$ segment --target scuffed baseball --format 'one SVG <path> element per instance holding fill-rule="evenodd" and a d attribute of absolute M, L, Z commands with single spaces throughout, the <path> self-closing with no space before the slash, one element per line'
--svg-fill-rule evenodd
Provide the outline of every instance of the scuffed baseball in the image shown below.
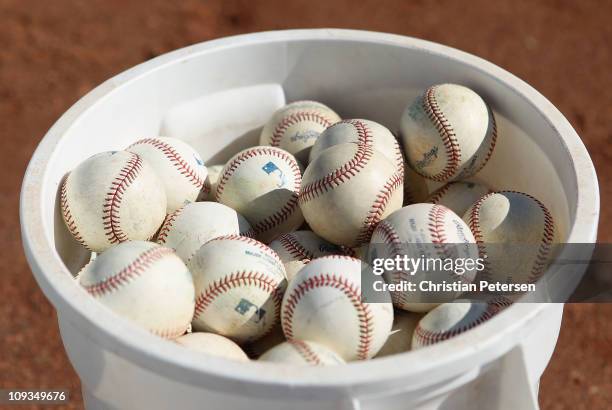
<path fill-rule="evenodd" d="M 125 150 L 137 154 L 153 168 L 162 181 L 167 197 L 167 213 L 173 212 L 185 204 L 196 200 L 203 186 L 207 176 L 207 169 L 199 154 L 188 144 L 176 138 L 162 137 L 140 139 Z"/>
<path fill-rule="evenodd" d="M 429 87 L 425 92 L 408 105 L 402 115 L 400 127 L 407 161 L 416 172 L 430 179 L 443 182 L 465 178 L 475 174 L 485 165 L 492 154 L 497 136 L 494 115 L 482 98 L 469 88 L 454 84 L 442 84 Z"/>
<path fill-rule="evenodd" d="M 551 258 L 551 248 L 555 240 L 555 225 L 551 214 L 544 204 L 532 196 L 521 192 L 509 191 L 501 191 L 486 195 L 470 207 L 463 217 L 472 231 L 478 244 L 481 257 L 486 257 L 487 262 L 486 269 L 478 276 L 484 280 L 505 283 L 533 283 L 543 274 Z"/>
<path fill-rule="evenodd" d="M 194 313 L 194 284 L 190 273 L 185 265 L 173 250 L 151 242 L 139 241 L 130 241 L 118 245 L 100 254 L 82 269 L 78 276 L 78 281 L 90 295 L 119 315 L 164 338 L 173 339 L 185 333 L 189 326 Z"/>
<path fill-rule="evenodd" d="M 263 128 L 260 137 L 260 145 L 268 145 L 282 148 L 293 155 L 303 164 L 307 164 L 311 147 L 326 128 L 340 120 L 339 116 L 332 109 L 321 103 L 313 101 L 295 101 L 277 110 Z"/>
<path fill-rule="evenodd" d="M 263 242 L 268 243 L 283 233 L 295 230 L 303 223 L 304 219 L 298 204 L 298 195 L 301 184 L 301 174 L 295 158 L 287 152 L 279 148 L 258 146 L 246 149 L 235 155 L 224 167 L 218 182 L 216 193 L 217 201 L 231 207 L 241 214 L 251 223 L 255 237 Z"/>
<path fill-rule="evenodd" d="M 249 236 L 252 232 L 252 228 L 246 219 L 234 210 L 225 205 L 214 202 L 197 202 L 187 204 L 167 216 L 158 233 L 156 240 L 159 244 L 172 248 L 183 261 L 187 262 L 202 245 L 215 237 L 235 234 Z"/>
<path fill-rule="evenodd" d="M 211 166 L 207 166 L 207 176 L 201 191 L 196 201 L 215 201 L 215 197 L 218 180 L 223 169 L 224 165 L 213 165 Z"/>
<path fill-rule="evenodd" d="M 375 229 L 371 239 L 368 257 L 371 266 L 375 259 L 392 259 L 404 255 L 415 260 L 422 257 L 436 259 L 455 259 L 459 258 L 475 260 L 479 254 L 475 239 L 466 223 L 456 214 L 444 206 L 424 203 L 406 206 L 388 216 Z M 425 312 L 444 302 L 449 302 L 459 296 L 461 292 L 425 292 L 417 291 L 393 291 L 392 296 L 395 307 L 414 312 Z M 422 281 L 429 281 L 436 283 L 460 281 L 464 283 L 471 283 L 477 274 L 476 269 L 471 269 L 460 275 L 448 271 L 420 270 L 416 273 L 399 270 L 385 270 L 384 277 L 387 283 L 396 284 L 406 280 L 418 284 Z"/>
<path fill-rule="evenodd" d="M 282 303 L 281 322 L 287 340 L 307 340 L 321 344 L 336 352 L 346 361 L 367 359 L 375 356 L 387 339 L 393 322 L 393 309 L 389 295 L 387 294 L 388 301 L 381 303 L 365 303 L 361 297 L 361 270 L 371 269 L 359 260 L 351 257 L 334 255 L 315 259 L 305 266 L 289 284 Z M 380 292 L 380 297 L 384 298 L 384 293 Z"/>
<path fill-rule="evenodd" d="M 376 356 L 377 357 L 383 357 L 410 351 L 414 331 L 418 323 L 424 315 L 422 314 L 400 310 L 396 310 L 394 313 L 394 320 L 392 328 L 388 338 L 386 342 Z"/>
<path fill-rule="evenodd" d="M 310 155 L 311 162 L 319 156 L 322 151 L 332 146 L 344 143 L 355 143 L 369 145 L 386 156 L 388 160 L 394 164 L 396 171 L 403 176 L 404 168 L 404 158 L 398 142 L 394 135 L 384 126 L 374 121 L 362 119 L 349 119 L 337 123 L 327 128 L 316 141 L 311 150 Z"/>
<path fill-rule="evenodd" d="M 403 176 L 399 174 L 392 163 L 381 153 L 368 145 L 353 143 L 345 143 L 330 147 L 324 151 L 306 168 L 298 201 L 304 217 L 313 231 L 323 238 L 335 244 L 350 247 L 356 247 L 368 242 L 375 226 L 390 213 L 401 207 L 403 199 Z"/>
<path fill-rule="evenodd" d="M 298 271 L 313 259 L 324 256 L 344 253 L 341 248 L 321 238 L 312 231 L 296 231 L 283 234 L 269 245 L 279 256 L 285 267 L 288 281 L 291 281 Z"/>
<path fill-rule="evenodd" d="M 493 191 L 486 185 L 472 182 L 462 181 L 455 181 L 447 184 L 432 193 L 425 202 L 443 205 L 450 209 L 458 215 L 463 216 L 468 209 L 478 200 L 485 195 Z"/>
<path fill-rule="evenodd" d="M 193 275 L 196 293 L 195 315 L 192 323 L 195 330 L 216 333 L 230 338 L 238 342 L 247 342 L 255 340 L 266 334 L 278 322 L 281 300 L 286 284 L 285 270 L 282 263 L 274 251 L 262 243 L 247 237 L 235 235 L 229 235 L 212 239 L 202 246 L 189 261 L 188 265 Z"/>
<path fill-rule="evenodd" d="M 301 365 L 322 366 L 344 364 L 345 362 L 337 353 L 322 345 L 314 342 L 297 340 L 292 340 L 280 344 L 265 352 L 259 359 L 260 361 Z"/>
<path fill-rule="evenodd" d="M 186 334 L 176 339 L 175 342 L 191 350 L 236 361 L 248 362 L 249 359 L 245 352 L 233 341 L 225 337 L 213 333 L 197 332 Z"/>
<path fill-rule="evenodd" d="M 167 204 L 165 192 L 161 181 L 151 166 L 144 162 L 140 156 L 126 151 L 111 151 L 97 154 L 85 160 L 69 173 L 62 183 L 60 190 L 60 207 L 63 219 L 69 231 L 76 240 L 91 251 L 101 252 L 116 244 L 131 240 L 147 240 L 152 238 L 164 219 Z"/>
<path fill-rule="evenodd" d="M 463 299 L 459 299 L 451 303 L 445 303 L 437 307 L 425 315 L 419 322 L 414 332 L 411 345 L 412 349 L 417 349 L 444 341 L 450 339 L 471 329 L 488 320 L 511 304 L 509 301 L 504 299 L 493 300 L 488 302 L 482 301 Z"/>

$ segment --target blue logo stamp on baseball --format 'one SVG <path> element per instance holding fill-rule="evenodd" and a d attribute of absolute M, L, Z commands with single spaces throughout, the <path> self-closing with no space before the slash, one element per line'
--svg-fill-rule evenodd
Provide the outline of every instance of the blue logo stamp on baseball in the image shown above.
<path fill-rule="evenodd" d="M 286 179 L 282 170 L 278 168 L 278 167 L 274 162 L 270 161 L 263 166 L 262 169 L 265 172 L 269 175 L 276 174 L 279 178 L 279 182 L 277 183 L 277 187 L 282 187 L 286 185 Z"/>

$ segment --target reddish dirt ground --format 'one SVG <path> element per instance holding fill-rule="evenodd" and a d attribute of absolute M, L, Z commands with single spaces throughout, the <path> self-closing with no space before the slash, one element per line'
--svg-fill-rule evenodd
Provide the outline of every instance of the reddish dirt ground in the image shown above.
<path fill-rule="evenodd" d="M 600 179 L 602 204 L 609 204 L 612 199 L 612 184 L 606 180 L 612 168 L 612 138 L 609 123 L 612 113 L 610 66 L 612 62 L 612 27 L 609 23 L 612 3 L 591 1 L 473 1 L 469 3 L 442 1 L 330 1 L 317 3 L 310 1 L 183 1 L 178 6 L 166 1 L 122 1 L 114 0 L 41 2 L 24 0 L 0 0 L 0 126 L 2 137 L 1 161 L 4 176 L 0 179 L 0 272 L 0 387 L 69 388 L 73 394 L 69 408 L 82 408 L 79 382 L 65 355 L 57 329 L 55 312 L 37 287 L 24 258 L 19 238 L 18 193 L 27 162 L 43 134 L 62 112 L 98 83 L 131 66 L 170 50 L 194 43 L 233 34 L 276 29 L 316 27 L 354 28 L 390 32 L 423 38 L 456 47 L 487 59 L 524 79 L 550 99 L 567 117 L 582 137 L 593 158 Z M 551 363 L 542 378 L 540 400 L 543 409 L 612 409 L 612 305 L 573 305 L 566 308 L 560 339 Z M 612 242 L 611 208 L 602 206 L 599 241 Z"/>

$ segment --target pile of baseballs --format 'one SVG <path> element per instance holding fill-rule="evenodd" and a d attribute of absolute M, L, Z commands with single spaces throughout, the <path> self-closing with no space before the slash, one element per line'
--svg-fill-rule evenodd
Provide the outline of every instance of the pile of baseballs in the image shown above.
<path fill-rule="evenodd" d="M 472 328 L 502 310 L 508 303 L 468 301 L 441 304 L 401 292 L 383 294 L 381 303 L 366 303 L 361 293 L 361 272 L 371 269 L 367 254 L 361 247 L 370 243 L 384 244 L 388 258 L 397 254 L 400 243 L 472 243 L 484 254 L 488 244 L 517 241 L 540 244 L 539 253 L 525 263 L 524 273 L 535 279 L 543 272 L 543 261 L 555 234 L 551 215 L 543 204 L 530 195 L 509 191 L 494 192 L 491 187 L 468 180 L 486 166 L 498 139 L 494 114 L 479 95 L 462 85 L 433 85 L 407 106 L 401 118 L 399 138 L 383 125 L 367 119 L 343 119 L 328 106 L 314 101 L 295 101 L 278 110 L 263 127 L 259 144 L 235 154 L 227 163 L 206 166 L 197 151 L 180 139 L 161 137 L 144 138 L 121 150 L 93 155 L 67 174 L 60 187 L 60 207 L 64 222 L 75 240 L 92 252 L 92 259 L 76 276 L 85 291 L 113 311 L 153 333 L 196 351 L 238 360 L 251 360 L 312 365 L 331 365 L 403 352 L 441 341 Z M 424 179 L 447 183 L 435 193 L 426 191 Z M 386 272 L 386 282 L 401 281 L 403 272 Z M 494 266 L 486 274 L 496 275 Z"/>

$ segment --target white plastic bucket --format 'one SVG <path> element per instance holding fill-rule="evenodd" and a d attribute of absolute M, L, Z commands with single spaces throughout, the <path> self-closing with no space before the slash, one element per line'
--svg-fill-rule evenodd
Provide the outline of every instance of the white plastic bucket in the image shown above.
<path fill-rule="evenodd" d="M 242 147 L 255 144 L 258 129 L 275 108 L 291 100 L 308 98 L 326 102 L 344 117 L 363 117 L 381 122 L 396 131 L 400 114 L 408 100 L 432 83 L 457 82 L 473 88 L 490 103 L 500 118 L 499 146 L 480 178 L 500 189 L 517 189 L 536 195 L 550 208 L 566 242 L 595 242 L 600 202 L 596 175 L 586 149 L 568 122 L 548 100 L 516 77 L 486 61 L 445 46 L 401 36 L 360 31 L 323 29 L 267 32 L 220 39 L 181 49 L 146 62 L 103 83 L 68 110 L 47 133 L 31 160 L 23 184 L 21 202 L 22 237 L 26 254 L 39 285 L 57 310 L 64 346 L 80 378 L 88 409 L 171 409 L 407 409 L 537 408 L 537 383 L 555 347 L 562 315 L 562 304 L 516 304 L 477 328 L 448 341 L 410 353 L 330 368 L 301 368 L 254 362 L 245 364 L 196 354 L 156 337 L 118 317 L 84 293 L 71 277 L 89 257 L 65 231 L 57 206 L 58 188 L 62 176 L 85 158 L 100 151 L 121 149 L 138 138 L 164 133 L 191 141 L 210 164 L 222 162 Z"/>

